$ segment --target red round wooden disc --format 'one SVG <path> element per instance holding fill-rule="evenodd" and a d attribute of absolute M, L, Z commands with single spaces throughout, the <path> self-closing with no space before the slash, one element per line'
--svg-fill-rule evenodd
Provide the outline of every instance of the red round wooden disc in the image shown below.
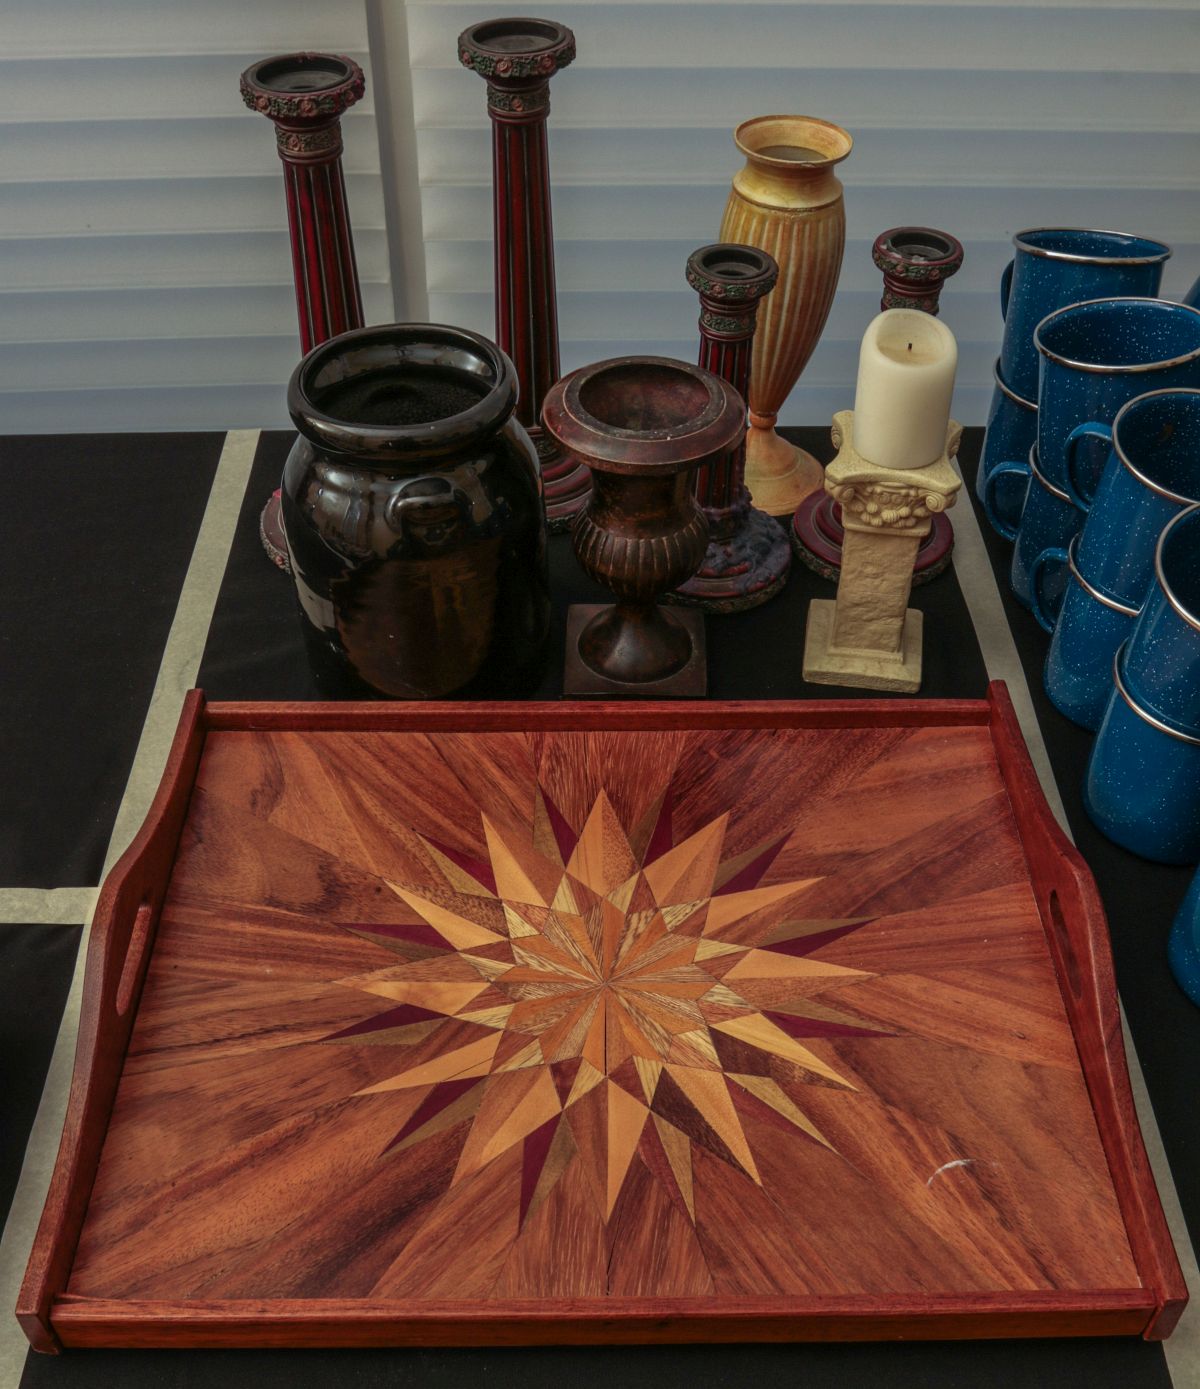
<path fill-rule="evenodd" d="M 826 492 L 818 491 L 806 498 L 794 513 L 790 536 L 793 552 L 800 561 L 819 574 L 836 581 L 840 574 L 842 540 L 844 536 L 840 507 Z M 943 513 L 934 516 L 931 531 L 920 545 L 914 570 L 913 584 L 927 582 L 938 575 L 948 566 L 953 546 L 953 531 L 948 517 Z"/>

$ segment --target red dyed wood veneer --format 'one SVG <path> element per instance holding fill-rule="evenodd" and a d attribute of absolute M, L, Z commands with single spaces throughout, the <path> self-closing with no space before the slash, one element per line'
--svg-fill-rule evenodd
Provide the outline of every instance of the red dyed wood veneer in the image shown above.
<path fill-rule="evenodd" d="M 516 415 L 533 437 L 542 464 L 548 520 L 552 529 L 567 529 L 590 491 L 590 473 L 576 458 L 562 456 L 555 441 L 541 429 L 540 416 L 544 395 L 560 374 L 554 254 L 546 133 L 550 78 L 576 58 L 573 31 L 559 23 L 537 19 L 504 18 L 472 25 L 458 37 L 459 61 L 486 79 L 493 140 L 496 341 L 515 363 L 521 389 Z"/>

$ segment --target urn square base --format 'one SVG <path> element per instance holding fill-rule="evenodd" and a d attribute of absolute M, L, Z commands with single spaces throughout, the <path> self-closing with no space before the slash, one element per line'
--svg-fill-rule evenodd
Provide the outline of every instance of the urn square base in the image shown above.
<path fill-rule="evenodd" d="M 673 675 L 665 679 L 641 682 L 622 682 L 603 676 L 585 663 L 579 652 L 579 638 L 585 626 L 596 614 L 606 610 L 610 604 L 575 604 L 568 607 L 564 680 L 564 696 L 570 698 L 644 698 L 649 699 L 704 698 L 707 691 L 706 641 L 704 616 L 701 611 L 672 607 L 668 614 L 671 620 L 687 630 L 692 640 L 692 655 L 688 662 Z"/>
<path fill-rule="evenodd" d="M 803 678 L 808 682 L 914 694 L 921 686 L 923 614 L 909 607 L 906 611 L 900 652 L 891 653 L 857 648 L 838 648 L 833 643 L 836 602 L 829 600 L 813 600 L 809 606 L 803 662 Z"/>

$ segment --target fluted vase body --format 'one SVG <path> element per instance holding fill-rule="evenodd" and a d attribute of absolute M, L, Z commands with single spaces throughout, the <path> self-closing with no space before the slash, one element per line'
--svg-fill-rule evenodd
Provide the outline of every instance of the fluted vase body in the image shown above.
<path fill-rule="evenodd" d="M 735 176 L 721 226 L 721 240 L 753 246 L 769 253 L 780 266 L 777 286 L 760 304 L 751 365 L 745 481 L 756 506 L 775 516 L 790 514 L 805 496 L 822 486 L 822 468 L 810 455 L 781 439 L 774 430 L 779 410 L 797 382 L 823 331 L 837 286 L 844 248 L 845 222 L 842 187 L 833 170 L 852 150 L 850 134 L 832 123 L 801 116 L 764 116 L 742 123 L 734 138 L 747 163 Z"/>

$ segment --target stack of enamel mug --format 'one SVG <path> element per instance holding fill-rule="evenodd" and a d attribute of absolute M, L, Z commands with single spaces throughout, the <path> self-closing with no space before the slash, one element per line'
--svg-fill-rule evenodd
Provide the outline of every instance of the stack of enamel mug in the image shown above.
<path fill-rule="evenodd" d="M 1033 475 L 1045 491 L 1046 476 L 1033 449 L 1039 441 L 1039 384 L 1042 358 L 1034 336 L 1041 321 L 1060 309 L 1103 298 L 1156 296 L 1165 262 L 1171 255 L 1170 248 L 1159 242 L 1121 233 L 1080 229 L 1042 228 L 1022 231 L 1013 238 L 1014 256 L 1001 277 L 1000 304 L 1004 322 L 1002 348 L 994 368 L 995 385 L 978 479 L 978 492 L 993 526 L 1008 539 L 1015 539 Z M 1028 591 L 1023 582 L 1017 584 L 1019 598 L 1029 607 Z M 1066 502 L 1065 490 L 1058 486 L 1059 500 Z"/>
<path fill-rule="evenodd" d="M 1155 545 L 1152 583 L 1124 641 L 1119 646 L 1113 660 L 1113 688 L 1106 701 L 1086 774 L 1083 803 L 1092 819 L 1109 838 L 1147 859 L 1170 864 L 1188 864 L 1200 861 L 1200 503 L 1178 511 L 1163 529 Z M 1171 968 L 1182 989 L 1200 1006 L 1200 873 L 1177 915 L 1168 948 Z M 1191 468 L 1193 479 L 1200 470 L 1200 454 L 1193 434 Z"/>
<path fill-rule="evenodd" d="M 1114 686 L 1114 661 L 1162 571 L 1156 553 L 1164 528 L 1185 509 L 1200 501 L 1200 389 L 1180 388 L 1151 392 L 1134 398 L 1121 408 L 1111 426 L 1089 425 L 1095 436 L 1108 445 L 1108 459 L 1094 492 L 1069 468 L 1066 487 L 1075 503 L 1087 513 L 1081 531 L 1065 546 L 1043 550 L 1034 561 L 1031 583 L 1035 614 L 1045 630 L 1052 633 L 1044 680 L 1049 697 L 1062 713 L 1085 728 L 1097 731 Z M 1069 579 L 1056 621 L 1047 610 L 1040 575 L 1046 565 L 1066 566 Z"/>
<path fill-rule="evenodd" d="M 1097 734 L 1083 790 L 1087 812 L 1107 837 L 1147 859 L 1176 865 L 1200 861 L 1200 306 L 1200 280 L 1182 304 L 1156 298 L 1169 248 L 1156 241 L 1120 233 L 1072 229 L 1041 229 L 1019 233 L 1000 288 L 1005 331 L 977 488 L 992 527 L 1013 542 L 1012 591 L 1052 636 L 1044 672 L 1047 694 L 1062 714 Z M 1200 1003 L 1200 878 L 1174 928 L 1172 963 L 1180 983 Z"/>
<path fill-rule="evenodd" d="M 1113 656 L 1112 689 L 1104 705 L 1085 783 L 1085 805 L 1093 820 L 1110 838 L 1148 859 L 1183 865 L 1200 861 L 1200 504 L 1179 511 L 1161 532 L 1154 550 L 1152 583 L 1126 637 Z"/>

